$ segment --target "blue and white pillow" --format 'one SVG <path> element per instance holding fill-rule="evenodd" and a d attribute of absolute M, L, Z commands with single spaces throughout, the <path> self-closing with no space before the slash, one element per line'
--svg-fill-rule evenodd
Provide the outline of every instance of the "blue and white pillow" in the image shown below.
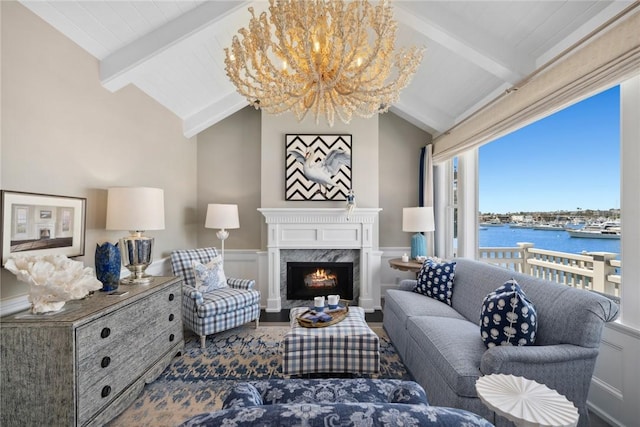
<path fill-rule="evenodd" d="M 480 323 L 481 337 L 488 349 L 498 345 L 509 346 L 522 346 L 534 344 L 537 330 L 537 317 L 535 306 L 527 298 L 525 294 L 515 280 L 509 280 L 502 286 L 487 295 L 483 301 Z"/>
<path fill-rule="evenodd" d="M 451 298 L 453 293 L 453 289 L 455 272 L 455 262 L 441 262 L 432 258 L 427 258 L 424 262 L 422 267 L 417 277 L 417 282 L 413 291 L 430 297 L 445 303 L 451 306 Z"/>
<path fill-rule="evenodd" d="M 222 260 L 222 256 L 216 256 L 207 263 L 203 264 L 197 261 L 192 261 L 192 265 L 196 283 L 196 289 L 202 292 L 207 292 L 228 287 L 225 275 L 223 269 Z"/>

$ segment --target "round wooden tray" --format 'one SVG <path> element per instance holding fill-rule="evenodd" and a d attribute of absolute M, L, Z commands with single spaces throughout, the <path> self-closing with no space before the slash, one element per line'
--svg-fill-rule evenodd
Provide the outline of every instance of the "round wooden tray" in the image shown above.
<path fill-rule="evenodd" d="M 303 327 L 310 328 L 320 328 L 330 326 L 335 324 L 343 320 L 347 317 L 349 310 L 348 305 L 348 301 L 344 301 L 340 300 L 339 304 L 342 308 L 333 310 L 327 313 L 333 318 L 329 321 L 323 322 L 316 321 L 315 323 L 312 321 L 303 317 L 313 311 L 312 309 L 307 310 L 297 317 L 298 324 Z"/>

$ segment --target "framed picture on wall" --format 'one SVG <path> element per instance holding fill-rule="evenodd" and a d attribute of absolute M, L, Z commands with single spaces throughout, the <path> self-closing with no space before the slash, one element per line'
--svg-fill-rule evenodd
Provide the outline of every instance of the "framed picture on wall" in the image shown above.
<path fill-rule="evenodd" d="M 345 201 L 352 186 L 352 134 L 285 134 L 285 150 L 286 154 L 285 167 L 285 200 L 316 201 Z"/>
<path fill-rule="evenodd" d="M 3 229 L 1 246 L 2 254 L 2 266 L 11 254 L 39 255 L 62 254 L 71 257 L 84 255 L 85 241 L 86 199 L 82 198 L 9 191 L 1 190 L 1 221 Z"/>

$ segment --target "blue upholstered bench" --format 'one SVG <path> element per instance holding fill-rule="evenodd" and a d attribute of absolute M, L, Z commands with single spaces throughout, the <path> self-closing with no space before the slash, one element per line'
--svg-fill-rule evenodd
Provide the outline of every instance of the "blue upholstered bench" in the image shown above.
<path fill-rule="evenodd" d="M 468 426 L 491 427 L 491 423 L 473 413 L 458 409 L 430 406 L 423 388 L 413 381 L 368 379 L 313 379 L 309 380 L 289 379 L 256 381 L 238 384 L 226 398 L 220 411 L 197 415 L 183 423 L 183 427 L 233 425 L 237 427 L 260 426 L 294 426 L 325 427 L 329 425 L 342 427 L 366 425 L 370 427 L 396 425 L 433 426 Z"/>

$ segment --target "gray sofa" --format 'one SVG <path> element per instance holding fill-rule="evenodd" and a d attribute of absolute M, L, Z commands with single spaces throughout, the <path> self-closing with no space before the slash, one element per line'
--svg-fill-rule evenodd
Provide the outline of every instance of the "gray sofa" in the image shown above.
<path fill-rule="evenodd" d="M 457 258 L 451 306 L 412 291 L 416 280 L 404 280 L 400 289 L 387 290 L 384 303 L 384 327 L 405 364 L 417 382 L 424 387 L 431 404 L 465 409 L 479 414 L 496 425 L 509 425 L 508 421 L 488 410 L 477 397 L 475 383 L 479 376 L 495 373 L 511 374 L 525 377 L 546 385 L 564 395 L 577 406 L 580 416 L 579 426 L 589 426 L 586 401 L 600 343 L 604 323 L 616 318 L 619 305 L 602 295 L 561 285 L 474 260 Z M 538 328 L 535 345 L 520 347 L 499 346 L 487 350 L 480 336 L 480 314 L 484 297 L 510 279 L 515 279 L 537 310 Z"/>

